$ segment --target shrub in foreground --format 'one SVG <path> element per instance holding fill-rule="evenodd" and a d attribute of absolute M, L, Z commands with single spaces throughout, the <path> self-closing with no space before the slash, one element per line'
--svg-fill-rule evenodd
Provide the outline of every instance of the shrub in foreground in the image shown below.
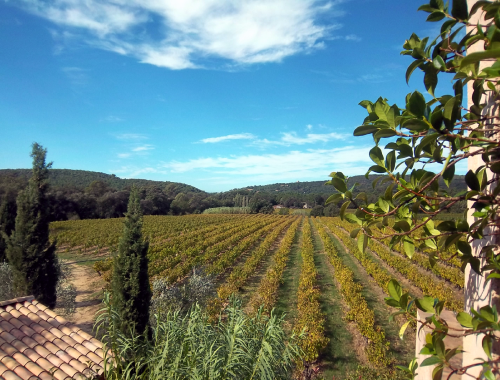
<path fill-rule="evenodd" d="M 133 333 L 125 334 L 121 331 L 120 315 L 110 302 L 109 294 L 105 294 L 104 305 L 96 323 L 97 333 L 103 332 L 102 340 L 108 353 L 104 374 L 106 379 L 239 379 L 289 379 L 294 361 L 300 356 L 297 342 L 301 337 L 293 335 L 288 337 L 283 328 L 284 319 L 271 313 L 269 317 L 260 312 L 250 318 L 242 311 L 240 302 L 233 298 L 216 323 L 209 323 L 209 316 L 196 304 L 184 315 L 179 312 L 170 312 L 160 318 L 151 328 L 151 338 Z"/>

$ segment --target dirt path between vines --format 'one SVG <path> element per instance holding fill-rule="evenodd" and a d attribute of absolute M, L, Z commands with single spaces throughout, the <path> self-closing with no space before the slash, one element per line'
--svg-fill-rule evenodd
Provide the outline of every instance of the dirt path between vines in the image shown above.
<path fill-rule="evenodd" d="M 94 336 L 93 328 L 95 315 L 102 306 L 102 290 L 105 284 L 101 277 L 89 266 L 72 263 L 68 265 L 72 267 L 71 282 L 75 286 L 77 291 L 76 302 L 76 310 L 74 314 L 64 317 L 68 320 L 86 332 Z M 62 309 L 55 311 L 62 315 Z"/>

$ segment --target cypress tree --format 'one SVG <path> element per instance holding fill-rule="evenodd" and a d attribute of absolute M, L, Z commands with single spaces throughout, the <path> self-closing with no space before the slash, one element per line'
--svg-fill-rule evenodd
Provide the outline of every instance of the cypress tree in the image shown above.
<path fill-rule="evenodd" d="M 51 244 L 49 240 L 49 207 L 46 195 L 49 169 L 52 163 L 46 164 L 46 156 L 47 150 L 37 143 L 33 143 L 31 156 L 33 160 L 33 174 L 29 181 L 27 188 L 20 192 L 16 200 L 17 208 L 17 213 L 14 230 L 7 240 L 6 256 L 12 268 L 14 280 L 14 289 L 18 295 L 32 295 L 40 302 L 53 309 L 56 304 L 56 290 L 59 274 L 57 259 L 55 254 L 56 246 L 55 241 Z"/>
<path fill-rule="evenodd" d="M 16 209 L 15 200 L 9 196 L 11 194 L 7 194 L 4 198 L 0 206 L 0 263 L 6 261 L 6 257 L 7 239 L 11 234 L 15 227 L 15 221 Z"/>
<path fill-rule="evenodd" d="M 142 228 L 143 220 L 138 189 L 133 186 L 130 196 L 122 235 L 120 239 L 118 253 L 113 262 L 112 293 L 112 300 L 113 304 L 122 317 L 122 331 L 128 333 L 132 330 L 140 335 L 146 330 L 149 320 L 149 310 L 151 295 L 148 273 L 148 259 L 147 254 L 149 243 L 142 238 Z"/>

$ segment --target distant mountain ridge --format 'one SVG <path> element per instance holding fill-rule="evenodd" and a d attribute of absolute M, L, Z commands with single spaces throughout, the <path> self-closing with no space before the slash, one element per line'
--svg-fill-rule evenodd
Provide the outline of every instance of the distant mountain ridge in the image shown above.
<path fill-rule="evenodd" d="M 74 187 L 82 190 L 88 187 L 94 181 L 101 181 L 106 183 L 111 187 L 118 190 L 122 190 L 135 184 L 140 187 L 154 185 L 163 187 L 169 184 L 175 184 L 179 191 L 195 193 L 207 193 L 197 188 L 183 183 L 167 181 L 157 181 L 141 179 L 124 179 L 112 174 L 82 170 L 62 169 L 50 169 L 49 174 L 49 182 L 52 187 Z M 7 177 L 12 177 L 19 180 L 28 180 L 32 174 L 32 169 L 0 169 L 0 181 Z"/>

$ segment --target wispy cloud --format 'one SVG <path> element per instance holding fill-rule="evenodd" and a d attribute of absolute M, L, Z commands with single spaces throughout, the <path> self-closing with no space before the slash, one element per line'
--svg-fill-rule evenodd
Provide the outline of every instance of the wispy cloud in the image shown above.
<path fill-rule="evenodd" d="M 89 80 L 87 72 L 87 70 L 79 67 L 63 67 L 62 70 L 63 72 L 66 76 L 71 84 L 75 86 L 84 86 L 88 84 L 88 80 Z"/>
<path fill-rule="evenodd" d="M 254 139 L 256 138 L 253 134 L 249 133 L 242 133 L 240 134 L 235 134 L 217 137 L 207 138 L 200 140 L 200 142 L 205 143 L 218 143 L 223 141 L 232 140 L 250 139 Z"/>
<path fill-rule="evenodd" d="M 132 149 L 133 152 L 142 152 L 151 150 L 155 149 L 152 145 L 148 144 L 140 146 L 139 146 Z"/>
<path fill-rule="evenodd" d="M 173 173 L 183 173 L 201 170 L 215 174 L 224 174 L 229 176 L 233 179 L 244 177 L 251 177 L 251 180 L 275 180 L 293 178 L 314 177 L 318 178 L 325 177 L 332 171 L 348 170 L 351 174 L 355 168 L 355 174 L 365 173 L 370 161 L 369 154 L 370 147 L 357 147 L 349 146 L 344 148 L 330 149 L 312 149 L 304 151 L 292 151 L 282 154 L 245 155 L 239 156 L 198 158 L 185 161 L 171 161 L 160 166 Z"/>
<path fill-rule="evenodd" d="M 343 14 L 337 8 L 339 1 L 305 0 L 252 0 L 237 2 L 230 0 L 128 0 L 63 0 L 43 1 L 19 0 L 20 7 L 51 21 L 63 29 L 79 35 L 80 39 L 99 48 L 134 57 L 145 63 L 176 70 L 203 67 L 214 58 L 221 58 L 231 65 L 277 62 L 291 55 L 324 47 L 322 39 L 329 38 L 333 30 L 341 26 L 331 21 L 328 25 L 319 23 L 325 12 L 330 20 Z"/>
<path fill-rule="evenodd" d="M 354 34 L 351 34 L 347 35 L 343 35 L 333 36 L 329 39 L 334 40 L 341 40 L 358 42 L 362 40 L 362 38 Z"/>
<path fill-rule="evenodd" d="M 104 122 L 115 123 L 120 122 L 125 120 L 117 116 L 113 115 L 109 115 L 100 120 Z"/>
<path fill-rule="evenodd" d="M 131 133 L 123 133 L 114 135 L 117 139 L 122 140 L 130 140 L 135 141 L 148 139 L 148 137 L 147 136 L 143 134 Z"/>
<path fill-rule="evenodd" d="M 287 146 L 296 145 L 312 144 L 331 141 L 334 140 L 344 140 L 350 135 L 333 132 L 321 134 L 308 133 L 304 137 L 298 136 L 296 132 L 284 132 L 279 140 L 259 139 L 254 141 L 252 144 L 256 146 L 263 147 L 275 145 Z M 312 125 L 308 125 L 305 127 L 309 130 L 312 130 Z"/>

